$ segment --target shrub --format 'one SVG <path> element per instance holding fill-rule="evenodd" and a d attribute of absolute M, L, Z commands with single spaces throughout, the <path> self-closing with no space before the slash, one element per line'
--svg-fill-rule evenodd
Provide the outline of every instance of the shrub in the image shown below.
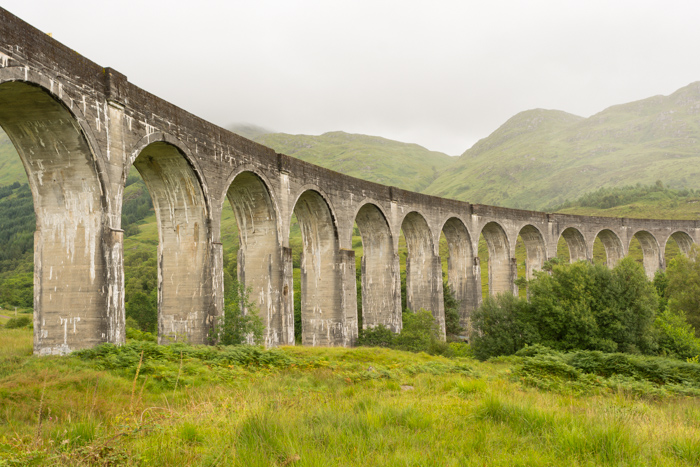
<path fill-rule="evenodd" d="M 537 342 L 537 338 L 527 324 L 530 305 L 527 300 L 516 297 L 511 294 L 500 294 L 495 297 L 487 297 L 479 308 L 472 314 L 472 320 L 474 331 L 471 337 L 471 345 L 475 357 L 480 360 L 485 360 L 493 356 L 504 355 L 511 355 L 526 345 Z"/>
<path fill-rule="evenodd" d="M 21 317 L 10 318 L 6 324 L 5 323 L 5 328 L 10 329 L 14 329 L 26 327 L 32 327 L 33 323 L 31 317 L 27 316 L 19 316 Z"/>
<path fill-rule="evenodd" d="M 688 324 L 682 311 L 674 312 L 668 309 L 664 309 L 657 317 L 655 321 L 654 327 L 659 350 L 659 354 L 682 359 L 692 358 L 700 353 L 700 339 L 695 338 L 695 333 L 693 327 Z"/>
<path fill-rule="evenodd" d="M 427 351 L 431 348 L 432 342 L 440 340 L 440 329 L 431 312 L 422 309 L 414 313 L 410 312 L 403 313 L 403 329 L 394 339 L 396 349 L 418 352 L 421 351 Z"/>
<path fill-rule="evenodd" d="M 431 312 L 422 309 L 415 313 L 408 311 L 403 313 L 403 329 L 399 334 L 395 334 L 385 327 L 381 325 L 361 330 L 355 345 L 362 346 L 388 347 L 393 349 L 417 352 L 424 352 L 434 355 L 452 356 L 454 351 L 450 344 L 442 340 L 439 326 Z M 466 351 L 460 349 L 463 353 Z"/>
<path fill-rule="evenodd" d="M 445 282 L 443 282 L 444 309 L 445 317 L 445 325 L 446 337 L 448 341 L 458 341 L 465 330 L 460 324 L 460 317 L 459 313 L 460 301 L 455 298 L 452 288 Z"/>
<path fill-rule="evenodd" d="M 655 288 L 647 278 L 641 266 L 628 257 L 611 270 L 604 266 L 581 262 L 570 264 L 549 264 L 550 273 L 540 271 L 528 284 L 531 301 L 515 297 L 510 294 L 485 299 L 482 305 L 473 315 L 474 330 L 472 337 L 474 355 L 483 360 L 492 356 L 513 354 L 526 345 L 538 343 L 556 350 L 564 351 L 582 349 L 610 352 L 618 351 L 651 354 L 656 352 L 657 347 L 653 331 L 653 324 L 658 304 Z"/>
<path fill-rule="evenodd" d="M 226 295 L 225 300 L 223 323 L 218 326 L 214 329 L 214 340 L 218 340 L 218 344 L 227 345 L 255 344 L 259 345 L 263 344 L 264 332 L 264 325 L 258 311 L 257 305 L 250 300 L 250 288 L 246 289 L 243 284 L 235 281 L 230 290 Z"/>
<path fill-rule="evenodd" d="M 356 344 L 358 346 L 393 348 L 395 334 L 387 327 L 381 324 L 376 326 L 360 330 Z"/>
<path fill-rule="evenodd" d="M 667 285 L 668 305 L 670 310 L 676 313 L 683 312 L 689 324 L 693 326 L 696 337 L 700 337 L 700 247 L 693 245 L 688 255 L 689 256 L 681 255 L 673 259 L 669 264 L 666 271 L 667 281 Z"/>

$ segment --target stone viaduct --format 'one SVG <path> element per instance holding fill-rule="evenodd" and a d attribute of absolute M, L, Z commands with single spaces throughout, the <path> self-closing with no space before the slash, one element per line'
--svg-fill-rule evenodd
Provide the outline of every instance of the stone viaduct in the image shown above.
<path fill-rule="evenodd" d="M 610 266 L 627 254 L 631 239 L 636 236 L 643 248 L 645 269 L 650 276 L 664 265 L 664 247 L 671 236 L 685 253 L 700 237 L 698 222 L 583 217 L 500 208 L 433 197 L 356 179 L 288 157 L 209 123 L 129 83 L 123 74 L 92 62 L 0 8 L 0 123 L 19 153 L 28 176 L 36 210 L 34 298 L 34 350 L 36 354 L 60 354 L 106 342 L 123 343 L 125 333 L 122 210 L 123 193 L 128 172 L 133 163 L 143 177 L 152 197 L 159 228 L 158 267 L 159 341 L 185 340 L 203 344 L 223 310 L 223 256 L 220 227 L 223 204 L 230 201 L 240 230 L 239 277 L 251 289 L 266 327 L 267 346 L 294 344 L 292 264 L 289 237 L 291 218 L 295 214 L 302 231 L 301 290 L 303 345 L 351 346 L 358 332 L 356 275 L 352 236 L 355 221 L 361 233 L 364 251 L 361 274 L 363 326 L 383 324 L 398 332 L 401 328 L 401 290 L 398 249 L 400 231 L 404 232 L 408 249 L 406 289 L 408 309 L 430 309 L 444 328 L 441 264 L 438 245 L 441 231 L 449 243 L 448 280 L 461 304 L 461 318 L 464 325 L 481 299 L 480 264 L 475 252 L 482 232 L 489 248 L 489 292 L 516 291 L 515 242 L 520 234 L 527 248 L 527 275 L 555 255 L 559 238 L 566 239 L 572 260 L 591 260 L 594 240 L 602 239 Z"/>

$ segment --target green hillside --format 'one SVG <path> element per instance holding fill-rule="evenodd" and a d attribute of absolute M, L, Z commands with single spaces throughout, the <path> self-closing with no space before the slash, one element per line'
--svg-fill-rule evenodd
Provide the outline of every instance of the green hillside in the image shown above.
<path fill-rule="evenodd" d="M 27 177 L 24 168 L 18 155 L 12 143 L 2 129 L 0 127 L 0 186 L 4 186 L 9 185 L 15 182 L 26 183 L 27 181 Z"/>
<path fill-rule="evenodd" d="M 463 154 L 455 164 L 445 171 L 423 191 L 430 194 L 478 203 L 549 211 L 569 200 L 603 187 L 653 183 L 659 179 L 671 188 L 696 188 L 700 169 L 700 82 L 695 82 L 668 96 L 657 96 L 631 103 L 613 106 L 589 118 L 583 118 L 554 110 L 535 109 L 519 113 Z"/>
<path fill-rule="evenodd" d="M 254 140 L 279 152 L 335 171 L 366 180 L 413 191 L 423 191 L 437 176 L 438 172 L 452 165 L 457 159 L 439 152 L 430 151 L 419 145 L 399 142 L 379 137 L 346 133 L 338 130 L 318 136 L 300 135 L 292 135 L 281 133 L 264 134 L 254 138 Z"/>

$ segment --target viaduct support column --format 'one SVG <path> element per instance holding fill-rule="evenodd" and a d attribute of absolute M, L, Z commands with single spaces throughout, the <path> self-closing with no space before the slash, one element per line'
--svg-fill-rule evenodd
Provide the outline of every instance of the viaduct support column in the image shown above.
<path fill-rule="evenodd" d="M 342 316 L 344 316 L 344 340 L 342 345 L 348 347 L 354 345 L 358 335 L 357 298 L 356 263 L 354 250 L 344 249 L 340 249 L 338 256 L 338 268 L 341 297 Z"/>

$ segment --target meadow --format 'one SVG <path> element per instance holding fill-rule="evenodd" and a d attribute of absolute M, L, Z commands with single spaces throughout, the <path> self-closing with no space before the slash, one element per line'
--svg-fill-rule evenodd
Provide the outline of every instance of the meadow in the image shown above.
<path fill-rule="evenodd" d="M 700 461 L 700 367 L 695 363 L 674 363 L 688 379 L 680 384 L 631 375 L 590 374 L 566 368 L 545 355 L 503 357 L 482 363 L 469 357 L 465 345 L 455 347 L 463 357 L 448 358 L 375 348 L 284 348 L 159 346 L 151 342 L 131 341 L 122 347 L 106 346 L 65 357 L 32 357 L 31 329 L 0 329 L 0 465 L 106 465 L 376 466 L 641 465 L 698 465 Z"/>

